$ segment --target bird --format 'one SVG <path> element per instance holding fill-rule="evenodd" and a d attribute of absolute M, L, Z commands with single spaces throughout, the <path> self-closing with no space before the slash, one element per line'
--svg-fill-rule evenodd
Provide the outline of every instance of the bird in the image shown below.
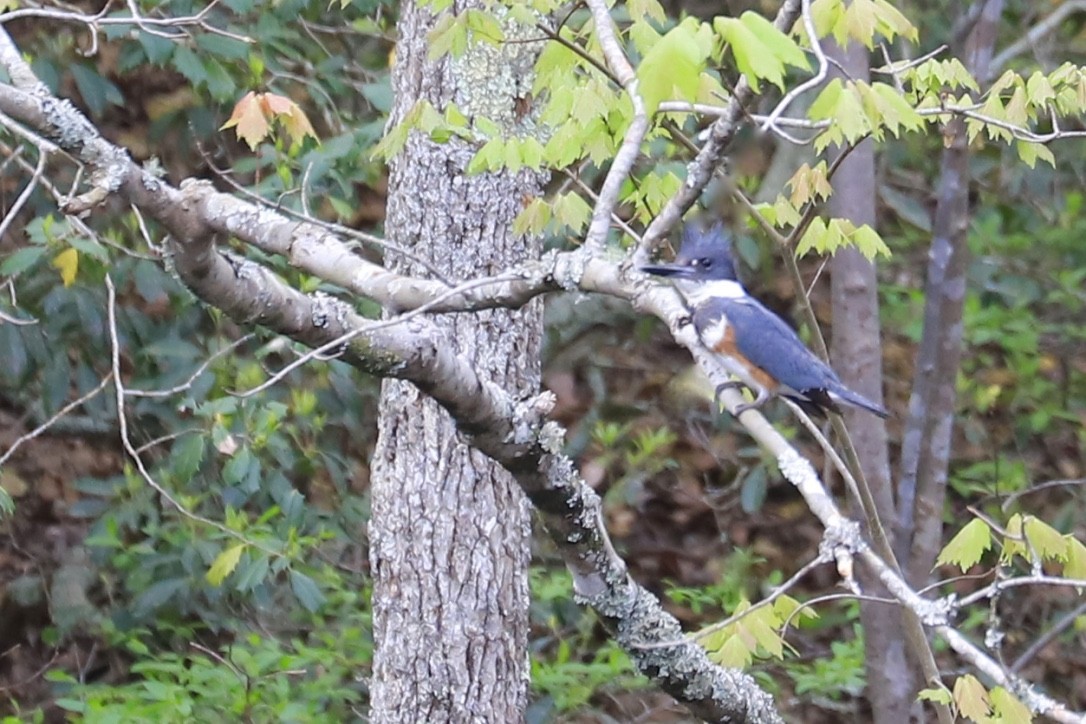
<path fill-rule="evenodd" d="M 890 415 L 885 408 L 847 387 L 832 368 L 807 348 L 791 327 L 747 292 L 738 278 L 730 240 L 721 222 L 706 226 L 693 223 L 684 227 L 682 244 L 672 263 L 641 265 L 641 272 L 672 279 L 692 312 L 692 320 L 701 343 L 714 352 L 724 368 L 736 379 L 717 386 L 716 397 L 723 389 L 744 386 L 756 393 L 753 402 L 737 405 L 735 415 L 760 407 L 775 394 L 790 399 L 807 412 L 823 418 L 828 410 L 840 415 L 840 405 L 863 409 L 884 419 Z"/>

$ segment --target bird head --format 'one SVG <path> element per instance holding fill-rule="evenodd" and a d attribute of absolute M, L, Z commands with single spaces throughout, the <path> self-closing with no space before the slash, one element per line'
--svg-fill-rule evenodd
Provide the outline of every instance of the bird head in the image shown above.
<path fill-rule="evenodd" d="M 687 225 L 683 232 L 683 240 L 679 251 L 671 263 L 646 265 L 639 268 L 643 272 L 692 282 L 729 280 L 738 282 L 730 241 L 720 221 L 708 227 L 692 224 Z"/>

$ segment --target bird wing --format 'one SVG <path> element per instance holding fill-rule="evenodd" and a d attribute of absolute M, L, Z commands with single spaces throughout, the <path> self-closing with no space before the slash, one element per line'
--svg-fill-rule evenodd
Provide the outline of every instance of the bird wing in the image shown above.
<path fill-rule="evenodd" d="M 826 390 L 841 384 L 835 372 L 819 358 L 810 351 L 794 331 L 779 317 L 753 298 L 719 300 L 720 310 L 734 330 L 736 349 L 753 364 L 765 371 L 783 385 L 799 393 L 817 390 Z"/>

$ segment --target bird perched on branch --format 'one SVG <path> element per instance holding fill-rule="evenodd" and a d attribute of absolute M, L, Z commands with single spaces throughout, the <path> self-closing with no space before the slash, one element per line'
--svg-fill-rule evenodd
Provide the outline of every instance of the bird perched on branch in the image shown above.
<path fill-rule="evenodd" d="M 702 343 L 717 354 L 723 367 L 738 380 L 719 385 L 717 393 L 728 387 L 745 386 L 755 392 L 755 400 L 736 407 L 736 414 L 762 405 L 774 394 L 793 400 L 808 412 L 824 417 L 827 410 L 838 413 L 841 404 L 866 410 L 884 419 L 889 414 L 884 408 L 845 386 L 830 367 L 807 348 L 794 331 L 780 318 L 747 293 L 737 277 L 730 242 L 721 223 L 706 228 L 690 224 L 685 228 L 681 248 L 672 263 L 641 266 L 645 273 L 672 278 L 693 312 L 693 323 Z"/>

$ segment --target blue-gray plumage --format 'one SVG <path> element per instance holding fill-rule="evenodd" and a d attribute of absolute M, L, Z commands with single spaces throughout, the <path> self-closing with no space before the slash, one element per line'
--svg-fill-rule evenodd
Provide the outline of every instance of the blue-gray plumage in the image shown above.
<path fill-rule="evenodd" d="M 881 417 L 889 416 L 884 408 L 846 387 L 830 367 L 810 351 L 784 321 L 747 293 L 738 280 L 729 242 L 720 223 L 706 229 L 691 225 L 685 227 L 683 243 L 672 264 L 642 266 L 642 271 L 672 278 L 692 309 L 695 328 L 703 344 L 719 354 L 727 370 L 756 393 L 755 402 L 738 406 L 737 413 L 762 404 L 772 395 L 779 394 L 794 400 L 809 412 L 822 415 L 828 410 L 838 412 L 838 403 L 867 410 Z"/>

